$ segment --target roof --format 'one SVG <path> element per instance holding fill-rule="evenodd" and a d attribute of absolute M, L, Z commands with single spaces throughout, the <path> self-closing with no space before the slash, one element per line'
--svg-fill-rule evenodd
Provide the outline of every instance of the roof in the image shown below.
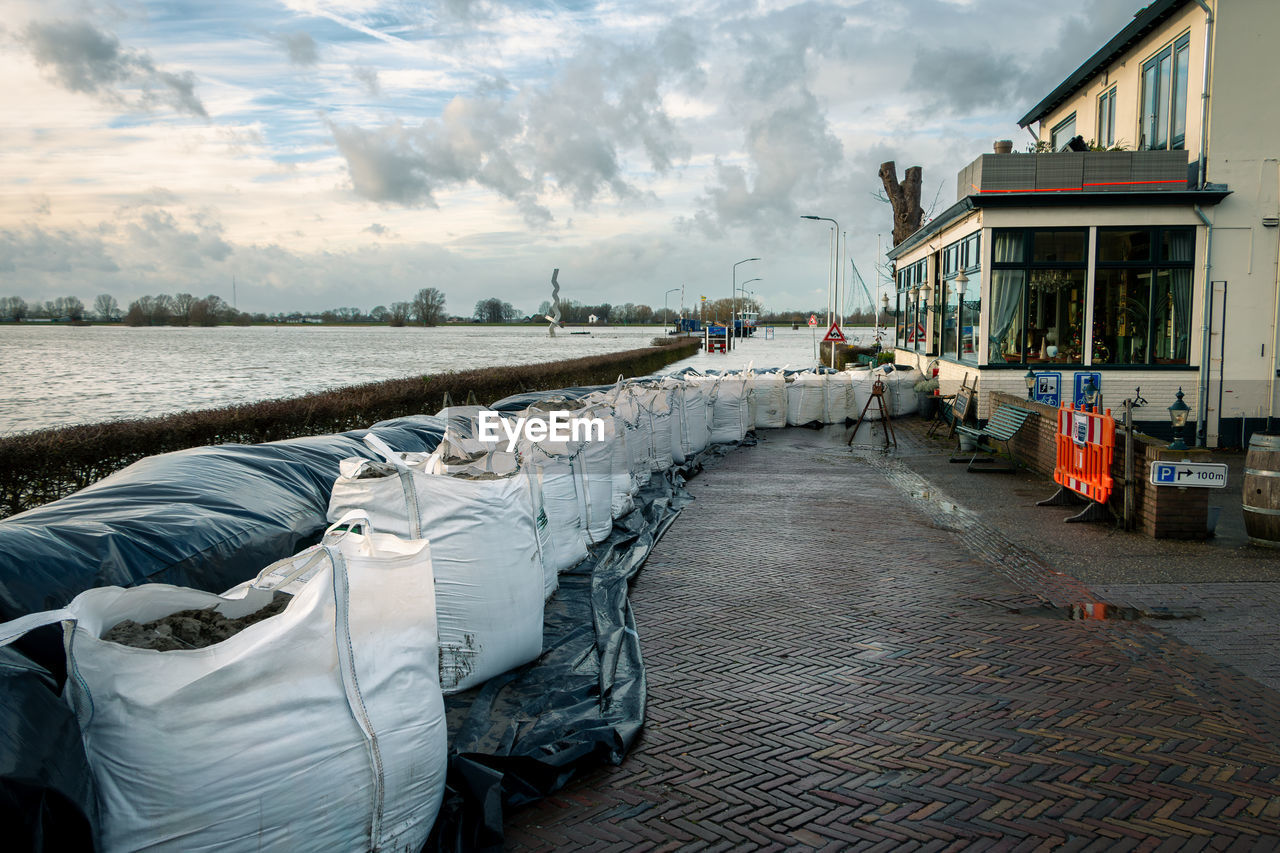
<path fill-rule="evenodd" d="M 1135 15 L 1131 22 L 1086 61 L 1017 122 L 1021 128 L 1041 119 L 1067 100 L 1101 70 L 1112 63 L 1191 0 L 1155 0 Z"/>
<path fill-rule="evenodd" d="M 1225 185 L 1211 184 L 1202 190 L 1136 192 L 1074 192 L 987 194 L 966 196 L 942 212 L 900 243 L 890 249 L 885 255 L 891 260 L 895 260 L 976 208 L 1087 206 L 1143 205 L 1172 205 L 1217 204 L 1231 192 Z"/>

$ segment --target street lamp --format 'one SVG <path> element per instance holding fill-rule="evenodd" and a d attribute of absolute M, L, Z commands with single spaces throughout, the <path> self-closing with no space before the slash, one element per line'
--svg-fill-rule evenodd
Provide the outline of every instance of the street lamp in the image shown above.
<path fill-rule="evenodd" d="M 732 349 L 732 343 L 734 339 L 733 330 L 734 314 L 736 311 L 736 294 L 737 290 L 736 273 L 736 267 L 744 263 L 762 260 L 758 257 L 754 257 L 741 260 L 733 264 L 732 273 L 733 286 L 731 292 L 731 312 L 729 320 L 729 326 L 726 331 L 726 335 L 728 340 L 727 347 Z"/>
<path fill-rule="evenodd" d="M 839 277 L 841 267 L 839 263 L 833 260 L 833 272 L 829 279 L 829 288 L 828 299 L 829 309 L 828 324 L 831 320 L 830 312 L 838 312 L 839 294 Z M 810 215 L 800 215 L 802 219 L 817 221 L 829 221 L 835 226 L 835 254 L 838 259 L 839 254 L 840 228 L 838 221 L 832 218 Z M 835 290 L 834 301 L 832 294 L 832 285 Z M 834 346 L 833 349 L 833 363 L 834 367 Z"/>
<path fill-rule="evenodd" d="M 1188 450 L 1187 446 L 1184 440 L 1183 434 L 1190 410 L 1189 406 L 1183 401 L 1184 395 L 1182 390 L 1179 386 L 1175 402 L 1168 407 L 1169 417 L 1173 428 L 1174 440 L 1167 448 L 1171 450 Z"/>
<path fill-rule="evenodd" d="M 1033 390 L 1036 380 L 1036 376 L 1032 369 L 1030 367 L 1023 378 L 1027 391 L 1027 401 L 1033 401 Z"/>
<path fill-rule="evenodd" d="M 670 294 L 681 289 L 679 288 L 673 288 L 666 291 L 664 295 L 664 323 L 670 319 L 668 314 L 667 301 Z"/>

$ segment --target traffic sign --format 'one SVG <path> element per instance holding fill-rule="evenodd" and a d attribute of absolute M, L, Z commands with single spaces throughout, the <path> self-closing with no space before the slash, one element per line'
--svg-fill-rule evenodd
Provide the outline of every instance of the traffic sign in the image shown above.
<path fill-rule="evenodd" d="M 838 325 L 838 321 L 833 321 L 828 331 L 824 337 L 822 342 L 848 343 L 845 337 Z"/>
<path fill-rule="evenodd" d="M 817 325 L 817 321 L 816 316 L 811 314 L 808 320 L 808 325 L 812 327 Z"/>
<path fill-rule="evenodd" d="M 1150 483 L 1159 486 L 1169 486 L 1211 488 L 1225 488 L 1227 481 L 1228 465 L 1220 463 L 1201 463 L 1156 461 L 1151 464 Z"/>
<path fill-rule="evenodd" d="M 1082 372 L 1074 374 L 1073 382 L 1074 386 L 1073 401 L 1074 406 L 1078 408 L 1082 406 L 1087 402 L 1085 386 L 1091 381 L 1095 389 L 1101 391 L 1101 373 L 1097 372 Z"/>

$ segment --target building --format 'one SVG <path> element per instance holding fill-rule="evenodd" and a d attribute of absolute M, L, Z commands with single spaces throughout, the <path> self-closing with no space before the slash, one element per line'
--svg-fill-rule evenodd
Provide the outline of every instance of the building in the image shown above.
<path fill-rule="evenodd" d="M 896 275 L 896 359 L 926 369 L 936 365 L 944 392 L 977 380 L 980 418 L 988 417 L 993 390 L 1024 396 L 1033 376 L 1036 393 L 1051 402 L 1054 388 L 1066 400 L 1094 380 L 1108 408 L 1139 394 L 1150 403 L 1134 417 L 1142 429 L 1158 435 L 1170 431 L 1166 409 L 1183 390 L 1198 442 L 1212 447 L 1243 445 L 1254 430 L 1280 424 L 1277 391 L 1280 307 L 1280 110 L 1264 83 L 1280 37 L 1280 3 L 1267 0 L 1155 0 L 1019 120 L 1041 153 L 1012 153 L 1008 140 L 958 174 L 957 202 L 888 252 Z"/>

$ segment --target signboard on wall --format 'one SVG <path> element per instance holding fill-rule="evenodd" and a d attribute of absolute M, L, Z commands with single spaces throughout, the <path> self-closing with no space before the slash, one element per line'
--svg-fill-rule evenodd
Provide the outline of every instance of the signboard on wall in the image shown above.
<path fill-rule="evenodd" d="M 1033 387 L 1033 400 L 1038 403 L 1054 407 L 1060 406 L 1061 400 L 1061 372 L 1036 372 Z"/>
<path fill-rule="evenodd" d="M 1079 407 L 1086 403 L 1085 388 L 1090 382 L 1100 393 L 1102 389 L 1101 380 L 1101 374 L 1097 372 L 1079 372 L 1074 375 L 1074 385 L 1073 402 L 1074 406 Z"/>

